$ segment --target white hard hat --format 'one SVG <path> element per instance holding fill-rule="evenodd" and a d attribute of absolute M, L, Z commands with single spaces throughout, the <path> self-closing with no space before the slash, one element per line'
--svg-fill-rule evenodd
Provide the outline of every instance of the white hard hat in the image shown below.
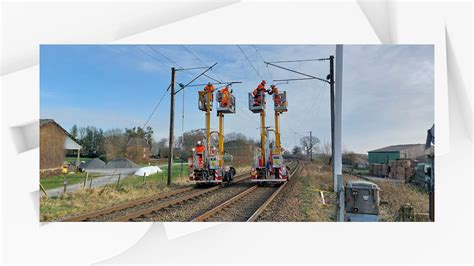
<path fill-rule="evenodd" d="M 198 143 L 196 144 L 201 145 L 201 141 L 200 140 L 196 142 Z"/>

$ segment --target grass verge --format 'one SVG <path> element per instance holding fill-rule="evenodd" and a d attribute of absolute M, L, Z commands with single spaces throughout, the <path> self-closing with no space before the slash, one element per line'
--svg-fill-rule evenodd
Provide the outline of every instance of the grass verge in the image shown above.
<path fill-rule="evenodd" d="M 89 212 L 108 207 L 125 203 L 129 201 L 151 196 L 171 190 L 183 187 L 183 185 L 175 185 L 168 187 L 164 184 L 158 185 L 146 185 L 139 188 L 135 187 L 126 186 L 102 188 L 86 189 L 80 189 L 73 193 L 69 193 L 58 197 L 40 197 L 40 222 L 57 221 L 65 217 Z"/>
<path fill-rule="evenodd" d="M 61 187 L 64 185 L 64 180 L 67 179 L 68 185 L 70 185 L 84 182 L 85 177 L 87 173 L 67 173 L 69 174 L 64 174 L 42 178 L 40 179 L 40 183 L 42 184 L 45 189 L 49 189 Z M 98 174 L 89 174 L 89 178 L 98 176 Z"/>

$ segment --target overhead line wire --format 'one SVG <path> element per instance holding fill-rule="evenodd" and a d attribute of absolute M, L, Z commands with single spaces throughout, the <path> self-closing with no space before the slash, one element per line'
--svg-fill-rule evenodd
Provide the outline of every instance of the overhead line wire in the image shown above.
<path fill-rule="evenodd" d="M 265 64 L 265 60 L 261 54 L 256 46 L 257 45 L 252 45 L 254 48 L 256 52 L 258 57 L 260 57 L 260 58 L 265 65 L 265 67 L 267 71 L 268 72 L 270 77 L 272 81 L 274 80 L 273 76 L 269 69 L 268 65 Z"/>
<path fill-rule="evenodd" d="M 240 45 L 237 44 L 237 46 L 241 52 L 247 60 L 248 62 L 251 66 L 258 76 L 259 78 L 263 80 L 263 79 L 259 72 L 251 62 L 250 60 L 243 50 Z"/>
<path fill-rule="evenodd" d="M 181 45 L 186 51 L 199 61 L 203 64 L 206 65 L 206 64 L 196 53 L 192 52 L 189 48 L 184 45 Z M 223 80 L 222 77 L 221 77 L 218 75 L 217 74 L 213 69 L 210 70 L 216 75 L 219 80 Z M 216 81 L 215 79 L 214 81 Z"/>
<path fill-rule="evenodd" d="M 149 57 L 161 64 L 165 65 L 169 66 L 168 65 L 162 62 L 156 57 L 149 53 L 145 50 L 143 49 L 139 46 L 137 46 L 137 49 L 148 56 Z"/>
<path fill-rule="evenodd" d="M 177 66 L 183 69 L 183 70 L 187 70 L 186 69 L 175 61 L 158 50 L 153 47 L 149 45 L 147 45 L 148 47 L 165 58 Z M 216 79 L 205 74 L 202 76 L 204 76 L 214 81 L 220 82 L 220 81 Z"/>
<path fill-rule="evenodd" d="M 145 129 L 146 125 L 147 125 L 154 114 L 161 103 L 164 97 L 167 93 L 169 90 L 171 86 L 171 84 L 170 84 L 167 89 L 168 90 L 165 90 L 158 102 L 155 106 L 155 107 L 149 116 L 147 120 L 142 128 Z"/>
<path fill-rule="evenodd" d="M 330 59 L 328 58 L 318 58 L 314 59 L 307 59 L 291 60 L 275 61 L 269 62 L 272 63 L 284 63 L 299 62 L 316 61 L 326 61 Z"/>

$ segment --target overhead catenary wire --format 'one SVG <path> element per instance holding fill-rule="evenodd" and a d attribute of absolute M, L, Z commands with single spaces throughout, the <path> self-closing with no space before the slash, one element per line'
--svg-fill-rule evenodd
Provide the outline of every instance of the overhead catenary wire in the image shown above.
<path fill-rule="evenodd" d="M 322 84 L 321 82 L 320 92 L 315 101 L 316 103 L 317 108 L 315 114 L 313 118 L 316 119 L 319 113 L 320 108 L 322 104 L 322 100 L 324 97 L 326 91 L 327 90 L 322 87 L 326 84 Z"/>
<path fill-rule="evenodd" d="M 269 65 L 295 73 L 306 77 L 307 78 L 302 78 L 286 79 L 274 80 L 277 81 L 287 81 L 298 80 L 302 80 L 315 79 L 326 83 L 330 83 L 328 80 L 317 77 L 291 69 L 277 65 L 271 62 L 264 62 L 268 65 Z"/>
<path fill-rule="evenodd" d="M 181 45 L 184 49 L 196 59 L 201 63 L 205 65 L 206 63 L 198 56 L 187 47 L 185 45 Z"/>
<path fill-rule="evenodd" d="M 300 62 L 317 61 L 326 61 L 331 59 L 329 58 L 318 58 L 314 59 L 306 59 L 290 60 L 276 61 L 268 62 L 271 63 L 285 63 Z"/>
<path fill-rule="evenodd" d="M 259 72 L 252 63 L 241 47 L 242 46 L 238 45 L 237 46 L 246 59 L 253 69 L 259 78 L 263 80 L 263 79 Z"/>
<path fill-rule="evenodd" d="M 256 46 L 257 45 L 252 45 L 256 52 L 258 58 L 259 56 L 260 58 L 264 64 L 267 71 L 272 81 L 274 80 L 273 76 L 267 64 L 265 64 L 265 59 L 264 59 Z"/>
<path fill-rule="evenodd" d="M 171 83 L 166 90 L 164 92 L 155 106 L 153 110 L 146 121 L 142 128 L 145 129 L 146 126 L 149 122 L 159 106 L 167 93 L 169 90 L 171 86 Z"/>
<path fill-rule="evenodd" d="M 181 45 L 185 50 L 201 63 L 205 65 L 207 64 L 197 55 L 197 54 L 192 51 L 191 50 L 191 49 L 184 45 Z M 215 69 L 211 69 L 211 70 L 217 77 L 217 81 L 220 80 L 220 81 L 223 80 L 222 77 L 219 76 L 214 70 Z M 214 81 L 216 81 L 215 79 Z"/>
<path fill-rule="evenodd" d="M 148 47 L 160 55 L 165 58 L 169 61 L 173 63 L 175 65 L 181 68 L 185 68 L 179 64 L 175 61 L 173 60 L 169 57 L 162 53 L 157 49 L 156 49 L 152 46 L 151 45 L 147 45 L 147 47 Z"/>
<path fill-rule="evenodd" d="M 211 69 L 216 65 L 218 64 L 216 63 L 213 64 L 213 65 L 209 67 L 203 72 L 197 76 L 195 77 L 185 85 L 178 84 L 182 88 L 175 92 L 175 94 L 176 94 L 183 90 L 188 86 L 190 85 L 196 80 L 200 77 L 203 76 L 205 76 L 205 73 Z"/>
<path fill-rule="evenodd" d="M 179 64 L 175 61 L 173 60 L 169 57 L 164 54 L 157 49 L 150 45 L 147 45 L 148 47 L 160 55 L 165 58 L 169 61 L 173 63 L 175 65 L 181 68 L 182 69 L 177 69 L 177 71 L 184 70 L 189 70 L 192 68 L 188 68 L 188 69 Z M 204 76 L 214 81 L 220 82 L 220 81 L 212 77 L 205 74 L 202 76 Z"/>
<path fill-rule="evenodd" d="M 136 47 L 136 48 L 143 53 L 154 60 L 161 64 L 168 66 L 168 65 L 162 62 L 156 57 L 150 53 L 149 53 L 144 49 L 143 49 L 139 46 Z"/>
<path fill-rule="evenodd" d="M 241 111 L 237 113 L 236 112 L 237 116 L 242 117 L 240 114 L 243 114 L 245 119 L 248 119 L 249 121 L 256 122 L 253 118 L 249 115 L 239 106 L 237 106 L 237 109 Z M 182 45 L 183 49 L 184 49 L 201 63 L 204 64 L 206 64 L 196 53 L 192 52 L 190 48 L 189 48 L 184 45 Z M 230 85 L 234 83 L 241 83 L 239 82 L 228 82 L 230 83 L 223 82 L 219 82 L 216 84 L 223 84 L 223 85 L 218 87 L 217 89 Z M 187 87 L 196 86 L 200 86 L 205 84 L 196 84 L 198 85 L 193 85 Z M 222 80 L 222 79 L 219 75 L 218 78 Z M 214 72 L 215 73 L 213 70 L 213 69 L 210 70 Z"/>

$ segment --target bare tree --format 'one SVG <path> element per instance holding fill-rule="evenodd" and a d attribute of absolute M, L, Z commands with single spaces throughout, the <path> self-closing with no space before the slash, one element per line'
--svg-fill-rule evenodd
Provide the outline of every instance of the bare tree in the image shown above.
<path fill-rule="evenodd" d="M 302 155 L 302 148 L 299 146 L 294 146 L 292 150 L 292 154 L 295 155 Z"/>
<path fill-rule="evenodd" d="M 162 138 L 158 141 L 153 141 L 151 151 L 152 155 L 156 155 L 160 154 L 160 153 L 163 149 L 167 149 L 168 147 L 168 139 L 166 138 Z"/>
<path fill-rule="evenodd" d="M 359 156 L 355 153 L 351 151 L 345 150 L 344 150 L 342 154 L 342 160 L 343 164 L 346 164 L 354 166 L 359 162 Z"/>
<path fill-rule="evenodd" d="M 125 156 L 126 152 L 126 148 L 128 140 L 128 137 L 124 131 L 120 129 L 109 129 L 111 130 L 107 130 L 104 134 L 104 142 L 103 142 L 106 155 L 106 159 L 109 160 L 119 157 L 121 157 Z"/>
<path fill-rule="evenodd" d="M 320 141 L 317 137 L 312 137 L 306 136 L 300 139 L 300 141 L 301 145 L 305 151 L 306 155 L 310 155 L 310 153 L 317 153 L 317 148 Z"/>
<path fill-rule="evenodd" d="M 329 141 L 325 141 L 323 145 L 322 144 L 321 152 L 323 156 L 322 155 L 323 161 L 323 162 L 329 165 L 331 164 L 332 149 L 331 144 Z"/>

